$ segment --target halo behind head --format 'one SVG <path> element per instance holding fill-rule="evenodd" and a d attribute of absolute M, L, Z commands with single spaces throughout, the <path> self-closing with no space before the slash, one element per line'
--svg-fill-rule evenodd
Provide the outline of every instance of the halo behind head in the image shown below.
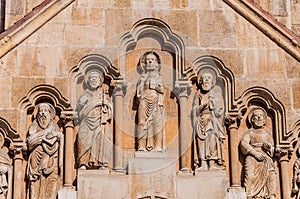
<path fill-rule="evenodd" d="M 103 84 L 104 80 L 104 75 L 102 71 L 98 69 L 94 68 L 90 69 L 85 71 L 84 81 L 87 86 L 89 86 L 88 79 L 89 81 L 89 76 L 92 74 L 98 74 L 100 78 L 100 84 Z"/>
<path fill-rule="evenodd" d="M 216 85 L 216 79 L 217 75 L 216 74 L 213 70 L 206 68 L 199 70 L 198 75 L 197 73 L 198 83 L 201 84 L 202 82 L 202 75 L 206 73 L 208 73 L 212 75 L 212 80 L 213 78 L 212 82 L 213 80 L 213 85 Z"/>
<path fill-rule="evenodd" d="M 158 64 L 158 72 L 160 72 L 161 66 L 161 59 L 158 53 L 154 51 L 146 51 L 140 58 L 138 66 L 138 72 L 140 73 L 144 72 L 145 68 L 146 60 L 147 55 L 150 55 L 151 54 L 155 56 Z"/>
<path fill-rule="evenodd" d="M 260 110 L 264 113 L 265 120 L 267 116 L 266 110 L 261 107 L 253 107 L 249 112 L 248 117 L 249 118 L 247 118 L 250 125 L 252 126 L 252 118 L 255 111 Z"/>

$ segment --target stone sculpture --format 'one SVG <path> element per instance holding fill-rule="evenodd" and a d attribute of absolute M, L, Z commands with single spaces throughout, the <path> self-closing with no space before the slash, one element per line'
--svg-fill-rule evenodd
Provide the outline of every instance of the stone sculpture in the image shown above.
<path fill-rule="evenodd" d="M 112 149 L 112 135 L 110 127 L 110 123 L 112 118 L 112 104 L 109 96 L 107 92 L 102 88 L 104 81 L 104 77 L 103 73 L 96 69 L 92 69 L 87 72 L 85 76 L 85 80 L 87 87 L 80 96 L 78 101 L 76 110 L 78 113 L 79 128 L 77 136 L 77 158 L 76 158 L 78 169 L 102 169 L 104 170 L 108 168 L 109 164 L 110 157 Z"/>
<path fill-rule="evenodd" d="M 136 94 L 138 101 L 138 151 L 150 151 L 163 152 L 163 133 L 164 111 L 163 103 L 164 85 L 163 79 L 160 73 L 160 59 L 158 54 L 150 51 L 145 53 L 142 57 L 140 62 L 142 67 L 143 67 L 143 71 L 137 83 Z"/>
<path fill-rule="evenodd" d="M 7 153 L 3 148 L 4 142 L 4 138 L 3 134 L 0 134 L 0 155 L 0 199 L 7 199 L 8 194 L 9 190 L 9 180 L 11 173 L 11 168 L 10 159 Z"/>
<path fill-rule="evenodd" d="M 257 107 L 252 109 L 249 113 L 248 118 L 249 122 L 252 126 L 252 128 L 248 130 L 242 138 L 240 144 L 241 150 L 245 157 L 244 171 L 245 169 L 244 184 L 246 188 L 247 198 L 265 198 L 276 199 L 276 177 L 275 166 L 273 160 L 274 154 L 280 153 L 280 149 L 275 148 L 271 134 L 268 130 L 264 128 L 267 115 L 264 109 Z"/>
<path fill-rule="evenodd" d="M 294 164 L 293 169 L 293 188 L 292 190 L 294 194 L 297 194 L 296 199 L 299 199 L 300 197 L 299 191 L 300 181 L 300 151 L 298 147 L 297 151 L 297 155 L 298 157 Z"/>
<path fill-rule="evenodd" d="M 54 120 L 55 110 L 53 106 L 47 103 L 42 103 L 37 106 L 37 113 L 36 118 L 30 126 L 27 139 L 28 148 L 30 153 L 27 166 L 27 173 L 26 171 L 28 182 L 29 182 L 27 198 L 32 199 L 55 199 L 57 195 L 58 185 L 60 175 L 62 170 L 63 156 L 63 135 L 60 131 L 59 127 Z"/>
<path fill-rule="evenodd" d="M 222 143 L 225 138 L 224 129 L 224 102 L 221 89 L 216 83 L 216 74 L 210 69 L 203 69 L 198 73 L 197 91 L 194 96 L 193 104 L 192 108 L 193 122 L 193 127 L 195 143 L 195 156 L 195 170 L 200 171 L 220 169 L 224 162 L 222 155 Z"/>

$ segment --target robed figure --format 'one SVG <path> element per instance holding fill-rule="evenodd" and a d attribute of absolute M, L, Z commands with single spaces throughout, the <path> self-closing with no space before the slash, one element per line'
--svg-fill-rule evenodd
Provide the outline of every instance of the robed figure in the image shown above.
<path fill-rule="evenodd" d="M 97 70 L 89 70 L 86 75 L 86 83 L 87 87 L 80 96 L 78 101 L 76 110 L 78 113 L 79 128 L 77 136 L 77 156 L 76 160 L 77 164 L 80 169 L 107 169 L 109 165 L 112 148 L 112 133 L 110 128 L 110 124 L 112 117 L 112 104 L 108 92 L 103 89 L 102 86 L 104 81 L 104 77 L 103 73 Z"/>
<path fill-rule="evenodd" d="M 244 171 L 245 169 L 244 181 L 244 185 L 246 189 L 247 197 L 248 199 L 257 198 L 265 198 L 276 199 L 276 177 L 275 166 L 273 160 L 275 153 L 280 153 L 279 149 L 275 149 L 273 139 L 270 132 L 264 128 L 267 115 L 264 109 L 258 107 L 252 109 L 249 113 L 248 118 L 252 128 L 247 131 L 242 138 L 240 143 L 241 151 L 245 156 Z"/>
<path fill-rule="evenodd" d="M 216 85 L 216 74 L 212 70 L 208 69 L 203 69 L 198 73 L 197 91 L 194 96 L 192 112 L 193 118 L 193 130 L 195 146 L 195 166 L 198 171 L 205 170 L 210 170 L 221 169 L 223 165 L 222 148 L 222 144 L 225 138 L 224 129 L 224 102 L 221 88 Z"/>
<path fill-rule="evenodd" d="M 138 101 L 138 151 L 149 151 L 162 152 L 164 147 L 163 144 L 163 134 L 164 112 L 163 102 L 164 86 L 163 78 L 160 74 L 160 60 L 158 54 L 154 52 L 149 51 L 144 54 L 141 60 L 141 64 L 143 68 L 143 72 L 140 77 L 137 83 L 137 89 L 136 94 Z"/>
<path fill-rule="evenodd" d="M 38 109 L 36 118 L 30 126 L 27 139 L 28 148 L 30 153 L 28 159 L 26 175 L 29 183 L 28 188 L 27 198 L 32 199 L 56 199 L 57 195 L 60 176 L 62 171 L 63 159 L 63 143 L 64 145 L 63 135 L 60 131 L 59 127 L 54 119 L 55 111 L 54 107 L 50 104 L 46 103 L 42 103 L 37 106 Z"/>

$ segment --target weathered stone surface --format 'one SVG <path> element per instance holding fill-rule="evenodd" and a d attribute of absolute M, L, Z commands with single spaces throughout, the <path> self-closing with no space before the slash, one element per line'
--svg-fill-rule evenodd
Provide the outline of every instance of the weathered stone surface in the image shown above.
<path fill-rule="evenodd" d="M 85 199 L 104 198 L 119 199 L 126 198 L 130 195 L 129 189 L 128 176 L 113 175 L 105 174 L 102 173 L 98 170 L 79 170 L 78 173 L 78 185 L 77 198 L 80 199 Z"/>
<path fill-rule="evenodd" d="M 130 198 L 137 198 L 150 197 L 148 196 L 154 197 L 155 194 L 158 197 L 162 197 L 167 196 L 167 198 L 174 198 L 176 195 L 176 186 L 175 182 L 176 178 L 176 159 L 172 159 L 157 157 L 155 152 L 152 157 L 146 157 L 142 158 L 142 157 L 137 158 L 129 159 L 128 164 L 128 169 L 130 184 L 129 192 L 130 194 Z"/>
<path fill-rule="evenodd" d="M 177 178 L 178 198 L 187 199 L 209 198 L 213 199 L 217 199 L 226 198 L 227 187 L 229 186 L 225 171 L 220 170 L 220 171 L 199 172 L 194 176 L 177 176 Z"/>

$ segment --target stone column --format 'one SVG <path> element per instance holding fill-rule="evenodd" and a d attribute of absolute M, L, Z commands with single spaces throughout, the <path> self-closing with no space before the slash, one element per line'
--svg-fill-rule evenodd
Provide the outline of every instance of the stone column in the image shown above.
<path fill-rule="evenodd" d="M 20 142 L 14 142 L 10 148 L 10 151 L 13 155 L 13 187 L 13 194 L 12 198 L 17 199 L 21 199 L 25 197 L 23 190 L 23 187 L 25 190 L 24 181 L 23 166 L 23 159 L 24 161 L 23 153 L 27 151 L 26 143 L 25 143 L 20 140 Z"/>
<path fill-rule="evenodd" d="M 228 141 L 230 144 L 230 177 L 231 181 L 230 183 L 231 187 L 241 187 L 241 184 L 239 176 L 239 164 L 238 166 L 239 160 L 239 145 L 238 134 L 238 130 L 240 123 L 240 121 L 242 117 L 237 113 L 233 113 L 226 116 L 225 121 L 226 124 L 229 132 L 229 136 L 230 140 Z"/>
<path fill-rule="evenodd" d="M 227 126 L 227 128 L 229 132 L 229 138 L 228 143 L 230 143 L 230 173 L 230 188 L 228 188 L 228 192 L 227 196 L 229 199 L 233 198 L 246 199 L 246 195 L 245 188 L 240 186 L 242 185 L 241 184 L 239 172 L 239 148 L 238 129 L 240 124 L 240 120 L 243 118 L 237 113 L 233 113 L 226 115 L 225 122 Z"/>
<path fill-rule="evenodd" d="M 73 163 L 74 157 L 74 137 L 73 139 L 74 120 L 77 116 L 77 113 L 72 111 L 63 111 L 60 116 L 63 122 L 65 131 L 64 140 L 64 150 L 65 148 L 64 155 L 64 181 L 63 188 L 73 189 L 73 179 L 74 161 Z"/>
<path fill-rule="evenodd" d="M 191 136 L 190 136 L 192 132 L 187 132 L 189 128 L 187 127 L 190 123 L 189 112 L 191 110 L 188 106 L 188 98 L 190 94 L 191 90 L 191 86 L 189 82 L 188 81 L 184 81 L 182 82 L 178 82 L 175 87 L 175 91 L 177 98 L 179 102 L 180 114 L 179 135 L 180 154 L 181 156 L 180 161 L 180 173 L 190 173 L 192 172 L 191 168 L 190 155 L 188 152 L 188 149 L 191 145 Z"/>
<path fill-rule="evenodd" d="M 114 171 L 117 172 L 125 173 L 125 170 L 123 166 L 123 153 L 122 138 L 122 134 L 123 122 L 122 124 L 123 118 L 123 98 L 126 92 L 127 86 L 126 82 L 124 81 L 118 81 L 112 84 L 114 88 L 113 91 L 114 117 L 114 135 L 115 139 L 114 152 Z"/>
<path fill-rule="evenodd" d="M 282 195 L 282 199 L 290 199 L 291 191 L 290 192 L 290 187 L 291 179 L 292 179 L 289 175 L 289 164 L 290 158 L 288 154 L 286 153 L 287 154 L 283 156 L 279 159 L 280 167 L 280 177 L 281 185 Z M 280 198 L 280 196 L 276 196 L 279 198 Z"/>

